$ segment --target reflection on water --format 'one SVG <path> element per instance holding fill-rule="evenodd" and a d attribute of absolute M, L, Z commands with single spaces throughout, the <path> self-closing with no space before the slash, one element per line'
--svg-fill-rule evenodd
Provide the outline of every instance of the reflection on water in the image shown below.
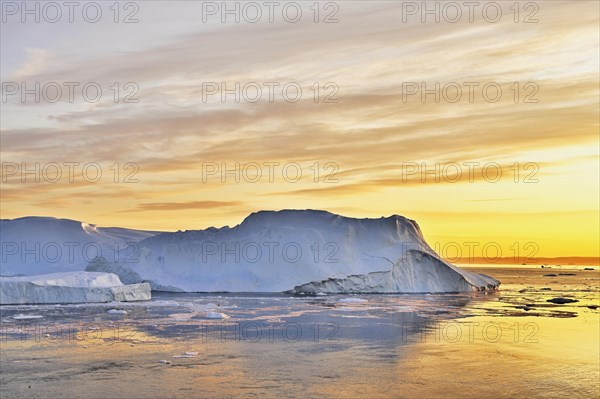
<path fill-rule="evenodd" d="M 0 392 L 7 397 L 71 398 L 153 397 L 318 397 L 322 398 L 435 397 L 598 397 L 598 392 L 599 282 L 597 271 L 577 271 L 575 276 L 542 277 L 543 270 L 507 268 L 487 271 L 504 282 L 499 292 L 491 294 L 474 293 L 445 295 L 375 295 L 306 297 L 246 294 L 241 295 L 161 294 L 148 303 L 57 306 L 8 306 L 0 308 L 2 323 Z M 558 296 L 575 298 L 578 302 L 558 306 L 546 300 Z M 108 314 L 109 309 L 127 310 L 127 315 Z"/>

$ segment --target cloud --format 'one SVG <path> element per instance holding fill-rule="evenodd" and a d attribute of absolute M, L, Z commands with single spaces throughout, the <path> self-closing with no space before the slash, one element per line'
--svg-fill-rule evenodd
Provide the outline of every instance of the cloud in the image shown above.
<path fill-rule="evenodd" d="M 196 209 L 209 209 L 226 207 L 239 206 L 243 204 L 242 202 L 238 201 L 192 201 L 190 202 L 184 202 L 144 203 L 140 203 L 135 211 L 174 211 Z M 125 212 L 132 212 L 129 210 Z"/>
<path fill-rule="evenodd" d="M 594 158 L 577 167 L 592 149 L 577 159 L 560 152 L 572 146 L 598 148 L 598 2 L 540 2 L 539 23 L 515 25 L 509 2 L 503 3 L 507 17 L 500 22 L 421 23 L 418 16 L 402 23 L 401 2 L 340 2 L 339 24 L 316 24 L 309 18 L 300 23 L 202 24 L 197 2 L 180 2 L 168 9 L 146 1 L 139 24 L 102 26 L 7 24 L 2 30 L 3 81 L 50 82 L 98 82 L 106 92 L 99 103 L 59 101 L 21 104 L 15 95 L 3 105 L 0 132 L 2 162 L 99 162 L 105 169 L 114 163 L 137 163 L 139 184 L 129 186 L 105 181 L 94 186 L 80 180 L 72 184 L 22 184 L 15 175 L 2 183 L 2 211 L 12 215 L 36 212 L 91 212 L 116 225 L 129 212 L 137 222 L 156 211 L 173 212 L 177 215 L 163 223 L 187 223 L 179 210 L 201 215 L 208 223 L 262 208 L 278 208 L 282 199 L 298 207 L 319 206 L 362 214 L 376 210 L 384 213 L 397 204 L 386 196 L 384 190 L 407 186 L 423 208 L 437 206 L 430 191 L 435 186 L 439 198 L 451 193 L 474 208 L 490 202 L 476 199 L 514 197 L 511 192 L 494 191 L 478 174 L 474 185 L 465 185 L 466 174 L 455 187 L 447 181 L 422 183 L 418 175 L 402 179 L 403 163 L 498 162 L 506 173 L 513 162 L 536 162 L 546 183 L 535 187 L 543 193 L 521 193 L 535 210 L 541 197 L 569 192 L 577 201 L 567 201 L 560 195 L 543 204 L 569 212 L 598 198 L 593 183 L 564 189 L 565 182 L 585 181 Z M 306 178 L 292 185 L 279 178 L 272 184 L 223 184 L 201 180 L 203 163 L 299 162 Z M 263 100 L 256 103 L 201 99 L 203 82 L 245 83 L 298 82 L 303 88 L 303 99 L 296 103 Z M 406 95 L 407 82 L 431 87 L 448 83 L 499 82 L 503 95 L 497 103 L 485 102 L 479 89 L 472 103 L 466 92 L 458 103 Z M 116 82 L 138 84 L 137 103 L 115 103 L 110 87 Z M 337 184 L 314 183 L 310 165 L 338 164 Z M 338 103 L 323 103 L 324 83 L 336 83 Z M 535 102 L 523 102 L 531 92 L 526 83 L 536 83 Z M 494 209 L 521 206 L 522 202 L 504 201 Z M 320 100 L 314 103 L 314 83 L 319 85 Z"/>

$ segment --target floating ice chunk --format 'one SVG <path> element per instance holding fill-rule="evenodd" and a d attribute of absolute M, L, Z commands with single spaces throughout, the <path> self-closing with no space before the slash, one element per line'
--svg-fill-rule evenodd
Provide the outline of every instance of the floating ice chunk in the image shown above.
<path fill-rule="evenodd" d="M 338 301 L 338 302 L 343 303 L 363 303 L 368 302 L 368 300 L 360 298 L 356 298 L 350 297 L 352 298 L 343 298 Z"/>
<path fill-rule="evenodd" d="M 177 321 L 186 321 L 197 315 L 196 311 L 192 313 L 178 313 L 170 314 L 169 317 Z"/>
<path fill-rule="evenodd" d="M 113 309 L 111 309 L 106 312 L 109 314 L 115 314 L 122 315 L 127 314 L 127 311 L 125 310 Z"/>
<path fill-rule="evenodd" d="M 172 357 L 175 358 L 192 358 L 196 357 L 197 354 L 198 356 L 198 352 L 185 352 L 180 355 L 176 355 Z"/>
<path fill-rule="evenodd" d="M 171 361 L 170 361 L 163 359 L 159 361 L 159 363 L 166 364 L 171 364 Z"/>
<path fill-rule="evenodd" d="M 44 317 L 40 315 L 32 315 L 18 314 L 11 317 L 14 319 L 19 320 L 35 319 L 42 318 Z"/>
<path fill-rule="evenodd" d="M 229 318 L 229 316 L 223 313 L 218 312 L 208 311 L 205 317 L 209 319 L 224 319 Z"/>

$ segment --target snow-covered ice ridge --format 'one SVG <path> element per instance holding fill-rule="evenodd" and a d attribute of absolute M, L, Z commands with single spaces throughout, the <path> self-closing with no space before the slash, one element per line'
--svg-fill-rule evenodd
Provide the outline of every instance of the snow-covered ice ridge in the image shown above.
<path fill-rule="evenodd" d="M 137 252 L 133 262 L 112 262 L 112 253 L 104 259 L 95 259 L 88 270 L 117 273 L 124 282 L 133 283 L 149 282 L 154 290 L 201 292 L 288 292 L 309 294 L 354 292 L 367 293 L 433 293 L 496 289 L 500 283 L 491 277 L 463 270 L 441 259 L 426 242 L 416 222 L 398 215 L 373 219 L 359 219 L 340 216 L 325 211 L 307 210 L 284 210 L 280 211 L 262 211 L 251 214 L 238 226 L 168 233 L 138 232 L 134 230 L 94 228 L 90 234 L 83 226 L 91 226 L 78 222 L 44 218 L 44 230 L 35 232 L 38 237 L 48 230 L 47 241 L 52 238 L 53 222 L 62 223 L 61 236 L 70 239 L 81 239 L 82 229 L 86 240 L 101 239 L 104 246 L 110 239 L 134 241 Z M 88 262 L 65 266 L 55 263 L 41 271 L 40 265 L 23 262 L 15 257 L 8 257 L 9 261 L 2 263 L 2 274 L 19 273 L 33 274 L 67 270 L 83 270 L 88 266 Z M 0 223 L 2 241 L 18 241 L 12 238 L 13 231 L 21 232 L 20 239 L 26 239 L 27 224 L 34 222 L 39 224 L 39 218 L 24 218 Z"/>
<path fill-rule="evenodd" d="M 16 219 L 6 219 L 0 220 L 0 236 L 2 256 L 0 266 L 0 275 L 31 275 L 70 271 L 82 271 L 96 255 L 103 256 L 108 259 L 126 261 L 130 258 L 129 254 L 134 248 L 130 245 L 158 233 L 157 232 L 136 230 L 110 227 L 106 228 L 74 220 L 49 217 L 24 217 Z"/>
<path fill-rule="evenodd" d="M 138 301 L 151 299 L 150 285 L 146 283 L 124 285 L 117 275 L 109 273 L 77 272 L 63 272 L 32 276 L 8 277 L 0 277 L 0 305 L 15 304 L 62 304 L 121 301 Z"/>

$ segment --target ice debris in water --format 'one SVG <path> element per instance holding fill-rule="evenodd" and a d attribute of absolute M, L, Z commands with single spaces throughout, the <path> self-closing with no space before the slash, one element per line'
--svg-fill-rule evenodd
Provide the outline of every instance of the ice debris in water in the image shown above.
<path fill-rule="evenodd" d="M 205 317 L 209 319 L 224 319 L 229 318 L 229 316 L 223 313 L 218 312 L 208 311 Z"/>
<path fill-rule="evenodd" d="M 11 317 L 14 319 L 19 320 L 33 319 L 42 318 L 44 317 L 40 315 L 32 315 L 18 314 Z"/>
<path fill-rule="evenodd" d="M 127 314 L 127 311 L 125 310 L 113 309 L 111 309 L 106 312 L 109 314 L 114 314 L 123 315 Z"/>
<path fill-rule="evenodd" d="M 338 302 L 343 303 L 363 303 L 368 302 L 368 300 L 360 298 L 343 298 L 338 301 Z"/>

